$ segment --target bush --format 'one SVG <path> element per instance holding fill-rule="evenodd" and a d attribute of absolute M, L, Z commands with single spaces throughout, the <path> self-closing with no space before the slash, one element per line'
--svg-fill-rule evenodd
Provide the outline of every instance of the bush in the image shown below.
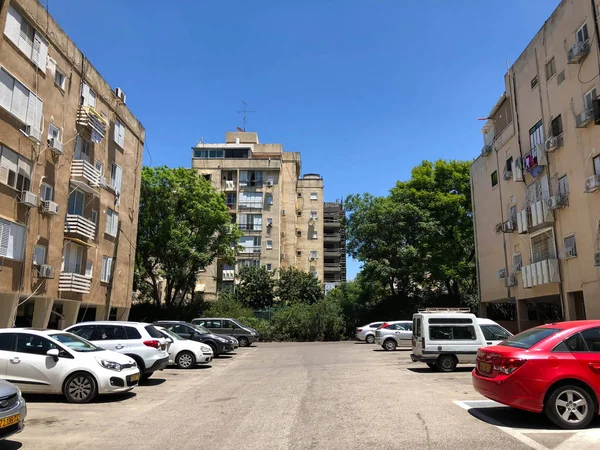
<path fill-rule="evenodd" d="M 223 294 L 218 300 L 208 303 L 205 316 L 211 317 L 228 317 L 236 319 L 243 317 L 252 317 L 253 313 L 252 309 L 245 307 L 242 303 L 237 301 L 231 294 Z"/>

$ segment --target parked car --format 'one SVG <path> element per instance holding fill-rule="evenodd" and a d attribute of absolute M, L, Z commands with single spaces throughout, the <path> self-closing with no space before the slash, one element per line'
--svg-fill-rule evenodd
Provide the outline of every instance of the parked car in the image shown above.
<path fill-rule="evenodd" d="M 230 318 L 197 318 L 192 320 L 192 324 L 203 326 L 212 332 L 219 335 L 231 335 L 239 341 L 239 346 L 244 347 L 250 346 L 259 339 L 259 335 L 258 331 L 241 323 L 240 321 Z"/>
<path fill-rule="evenodd" d="M 174 365 L 181 369 L 188 369 L 192 368 L 197 364 L 207 364 L 211 362 L 214 355 L 211 347 L 203 343 L 183 338 L 171 331 L 163 327 L 155 326 L 166 338 L 170 338 L 173 342 L 169 348 L 169 364 Z"/>
<path fill-rule="evenodd" d="M 394 351 L 398 346 L 403 347 L 411 347 L 412 339 L 412 321 L 390 321 L 382 324 L 375 332 L 375 343 L 387 351 Z"/>
<path fill-rule="evenodd" d="M 442 310 L 431 309 L 420 312 L 413 315 L 412 349 L 411 360 L 415 362 L 424 362 L 431 368 L 450 373 L 456 369 L 457 364 L 476 364 L 477 352 L 480 347 L 497 344 L 505 339 L 509 338 L 512 334 L 490 319 L 477 318 L 474 314 L 469 313 L 468 309 L 451 308 Z M 482 327 L 486 329 L 485 334 Z"/>
<path fill-rule="evenodd" d="M 129 391 L 138 384 L 140 373 L 136 362 L 131 358 L 113 351 L 103 349 L 69 332 L 53 330 L 19 329 L 0 329 L 0 378 L 13 383 L 25 393 L 34 393 L 63 394 L 71 403 L 86 403 L 92 400 L 99 394 L 120 393 Z"/>
<path fill-rule="evenodd" d="M 201 326 L 192 324 L 184 321 L 157 321 L 153 324 L 161 326 L 179 335 L 180 337 L 191 340 L 204 343 L 210 346 L 215 357 L 219 355 L 234 351 L 234 345 L 230 337 L 217 335 L 212 333 L 207 329 Z"/>
<path fill-rule="evenodd" d="M 135 361 L 140 370 L 142 379 L 148 379 L 156 370 L 162 370 L 167 366 L 169 357 L 167 352 L 168 342 L 158 330 L 151 324 L 140 322 L 116 321 L 97 321 L 95 322 L 83 322 L 64 329 L 83 338 L 104 349 L 111 350 L 127 355 Z"/>
<path fill-rule="evenodd" d="M 482 395 L 493 400 L 515 408 L 539 413 L 543 412 L 555 425 L 567 429 L 577 429 L 586 427 L 598 413 L 598 402 L 600 398 L 600 320 L 595 320 L 555 323 L 526 330 L 496 345 L 479 349 L 477 357 L 477 365 L 472 374 L 474 388 Z"/>
<path fill-rule="evenodd" d="M 355 336 L 358 340 L 364 341 L 369 344 L 375 343 L 375 330 L 385 322 L 374 322 L 369 324 L 362 327 L 357 328 Z"/>
<path fill-rule="evenodd" d="M 21 394 L 19 388 L 4 380 L 0 380 L 0 440 L 5 439 L 13 435 L 22 431 L 24 427 L 24 422 L 27 415 L 27 408 L 26 403 Z"/>

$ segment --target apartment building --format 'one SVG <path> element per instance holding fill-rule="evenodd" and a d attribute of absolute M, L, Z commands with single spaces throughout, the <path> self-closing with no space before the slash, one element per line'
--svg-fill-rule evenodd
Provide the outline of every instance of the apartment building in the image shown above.
<path fill-rule="evenodd" d="M 600 318 L 600 144 L 600 105 L 597 94 L 600 90 L 598 20 L 600 1 L 580 0 L 563 0 L 505 75 L 505 91 L 492 109 L 482 130 L 484 143 L 480 156 L 471 165 L 471 180 L 480 295 L 484 315 L 489 302 L 515 302 L 519 328 L 523 329 L 536 323 L 530 312 L 539 303 L 559 305 L 566 320 Z"/>
<path fill-rule="evenodd" d="M 344 221 L 345 215 L 343 204 L 340 200 L 335 202 L 324 202 L 323 234 L 324 244 L 324 271 L 325 291 L 327 292 L 346 280 L 346 246 L 345 223 Z"/>
<path fill-rule="evenodd" d="M 127 318 L 132 296 L 133 271 L 142 158 L 145 130 L 125 105 L 126 95 L 119 89 L 113 90 L 37 0 L 2 0 L 0 4 L 0 153 L 0 326 L 64 327 L 75 323 L 78 319 Z"/>
<path fill-rule="evenodd" d="M 243 266 L 265 266 L 271 272 L 283 267 L 294 267 L 311 272 L 323 282 L 323 179 L 317 174 L 301 175 L 301 165 L 300 154 L 296 152 L 284 152 L 281 144 L 264 144 L 259 142 L 257 132 L 226 132 L 226 143 L 215 144 L 199 143 L 193 148 L 192 167 L 212 182 L 216 189 L 223 192 L 233 220 L 244 234 L 239 243 L 241 249 L 238 253 L 235 266 L 228 265 L 223 261 L 217 260 L 200 275 L 196 289 L 205 293 L 205 298 L 214 299 L 221 290 L 232 288 L 238 271 Z"/>

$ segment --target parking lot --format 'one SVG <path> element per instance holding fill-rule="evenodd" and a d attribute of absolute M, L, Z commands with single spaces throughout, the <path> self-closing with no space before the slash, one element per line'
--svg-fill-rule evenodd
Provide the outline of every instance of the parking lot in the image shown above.
<path fill-rule="evenodd" d="M 102 397 L 92 404 L 82 405 L 68 404 L 62 397 L 26 396 L 29 410 L 25 431 L 0 444 L 0 449 L 111 449 L 115 448 L 148 449 L 356 449 L 366 447 L 380 449 L 443 449 L 466 448 L 523 449 L 566 449 L 597 448 L 600 437 L 600 424 L 597 420 L 589 430 L 576 432 L 559 431 L 541 416 L 510 409 L 486 400 L 471 388 L 470 367 L 449 374 L 432 372 L 424 365 L 409 362 L 410 350 L 382 351 L 378 346 L 352 342 L 338 343 L 260 343 L 252 347 L 238 349 L 234 355 L 217 358 L 210 367 L 187 370 L 168 369 L 157 373 L 145 384 L 126 395 Z"/>

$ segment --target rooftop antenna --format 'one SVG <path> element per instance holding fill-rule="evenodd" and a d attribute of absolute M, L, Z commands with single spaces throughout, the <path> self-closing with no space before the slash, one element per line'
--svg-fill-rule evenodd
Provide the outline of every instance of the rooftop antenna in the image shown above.
<path fill-rule="evenodd" d="M 246 102 L 245 101 L 241 101 L 241 102 L 243 105 L 243 110 L 239 111 L 236 112 L 239 113 L 243 113 L 243 132 L 247 131 L 246 130 L 247 121 L 247 114 L 250 113 L 256 112 L 257 111 L 247 109 L 248 106 Z"/>

